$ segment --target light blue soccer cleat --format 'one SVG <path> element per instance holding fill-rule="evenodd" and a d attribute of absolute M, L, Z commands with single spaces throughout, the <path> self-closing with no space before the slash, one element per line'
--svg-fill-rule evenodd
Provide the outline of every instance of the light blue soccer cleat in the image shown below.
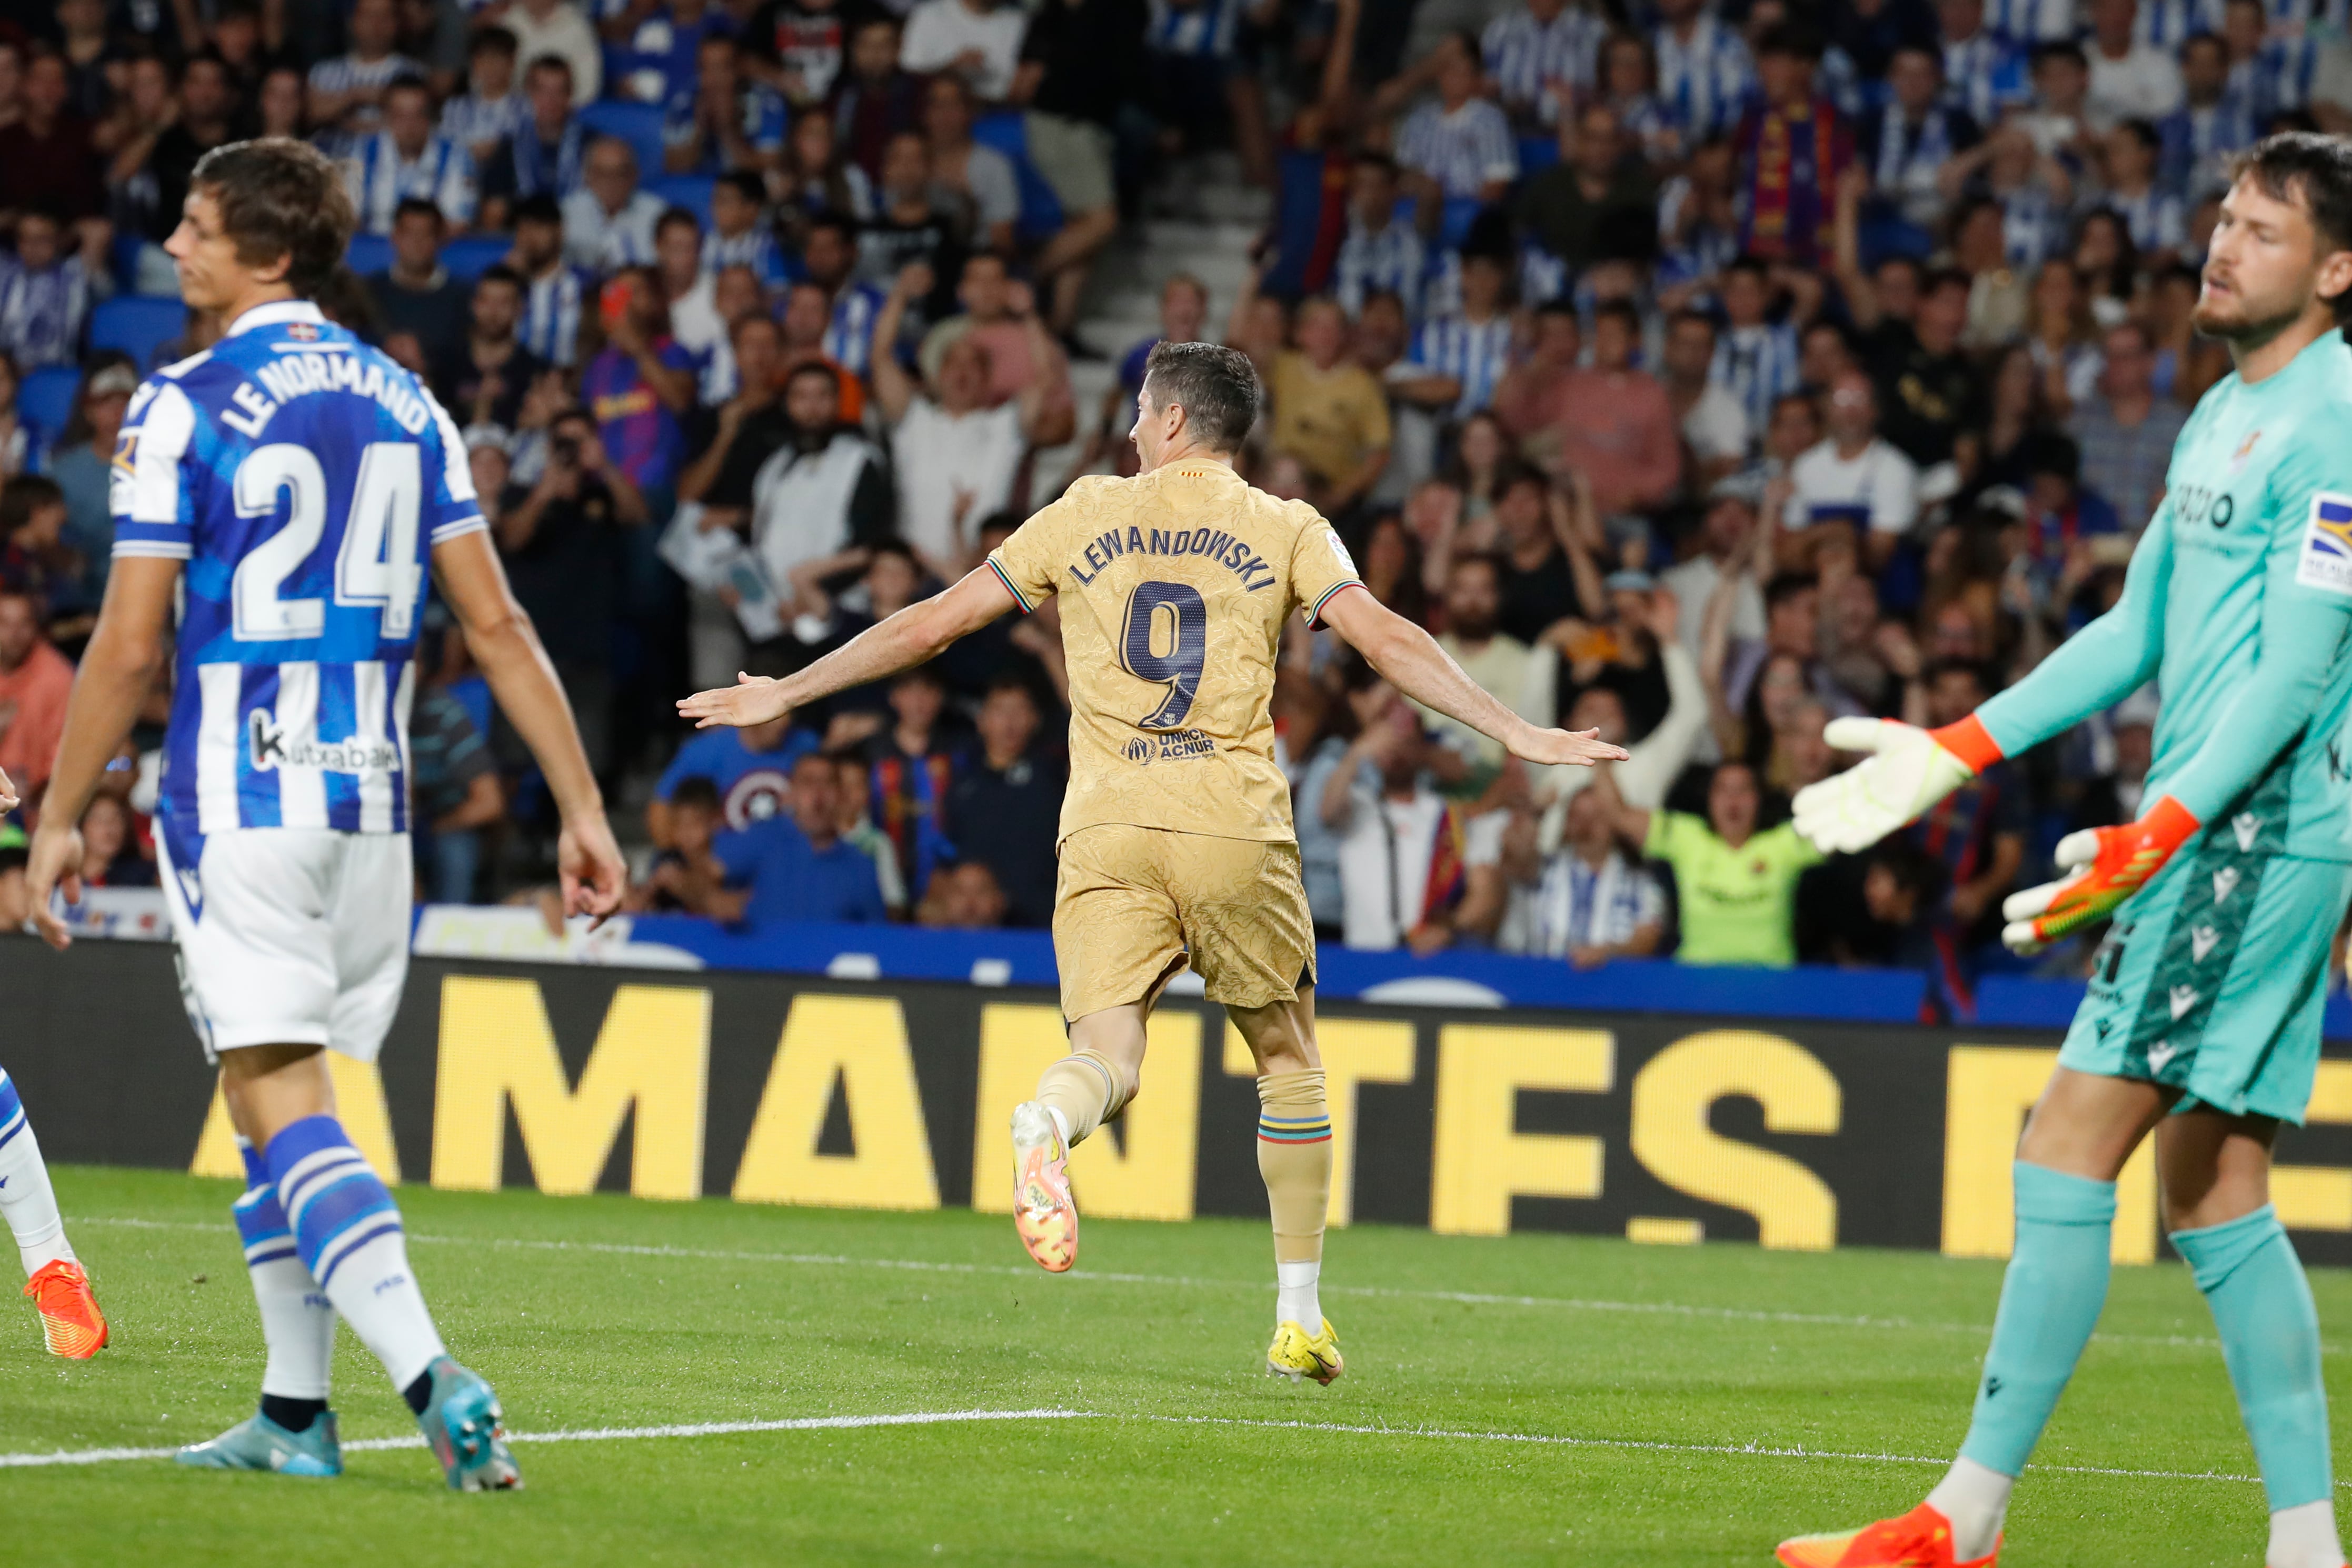
<path fill-rule="evenodd" d="M 319 1414 L 307 1430 L 296 1434 L 258 1413 L 212 1439 L 181 1448 L 174 1457 L 176 1463 L 193 1468 L 268 1471 L 283 1475 L 319 1478 L 339 1477 L 342 1470 L 336 1419 L 331 1410 Z"/>
<path fill-rule="evenodd" d="M 519 1489 L 523 1484 L 501 1428 L 502 1412 L 493 1390 L 482 1378 L 446 1356 L 436 1359 L 428 1369 L 432 1387 L 425 1409 L 416 1417 L 433 1452 L 445 1469 L 450 1489 L 467 1491 Z"/>

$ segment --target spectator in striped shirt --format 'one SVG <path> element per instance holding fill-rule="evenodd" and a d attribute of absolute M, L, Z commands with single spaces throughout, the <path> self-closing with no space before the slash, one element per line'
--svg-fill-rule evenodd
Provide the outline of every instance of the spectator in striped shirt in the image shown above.
<path fill-rule="evenodd" d="M 2317 41 L 2305 33 L 2273 29 L 2261 0 L 2227 0 L 2222 32 L 2231 54 L 2231 88 L 2247 106 L 2258 129 L 2266 127 L 2275 116 L 2304 108 L 2310 97 L 2317 63 Z"/>
<path fill-rule="evenodd" d="M 425 65 L 395 52 L 398 21 L 395 0 L 353 0 L 344 26 L 352 47 L 345 55 L 319 61 L 310 71 L 308 80 L 308 117 L 313 125 L 352 135 L 371 134 L 381 124 L 383 94 L 396 78 L 425 76 Z"/>
<path fill-rule="evenodd" d="M 746 170 L 763 175 L 782 171 L 787 111 L 782 98 L 764 84 L 751 79 L 742 71 L 740 46 L 730 34 L 715 33 L 705 36 L 697 52 L 698 74 L 681 83 L 665 105 L 664 166 L 669 173 L 720 174 Z"/>
<path fill-rule="evenodd" d="M 1706 10 L 1706 0 L 1659 0 L 1656 9 L 1662 20 L 1654 37 L 1659 98 L 1685 145 L 1694 145 L 1736 127 L 1756 87 L 1754 66 L 1747 46 L 1738 31 Z"/>
<path fill-rule="evenodd" d="M 2180 196 L 2157 184 L 2156 172 L 2161 144 L 2158 130 L 2146 120 L 2131 120 L 2113 127 L 2105 137 L 2107 189 L 2100 202 L 2123 220 L 2134 246 L 2150 267 L 2163 268 L 2175 260 L 2185 239 L 2185 218 Z"/>
<path fill-rule="evenodd" d="M 1459 419 L 1487 406 L 1510 364 L 1513 329 L 1507 299 L 1510 270 L 1508 256 L 1482 249 L 1461 257 L 1460 308 L 1432 316 L 1422 327 L 1408 361 L 1392 373 L 1394 393 L 1411 402 Z"/>
<path fill-rule="evenodd" d="M 26 370 L 75 363 L 92 293 L 93 274 L 81 256 L 66 246 L 64 227 L 55 214 L 37 209 L 23 213 L 17 223 L 15 254 L 0 256 L 0 348 Z"/>
<path fill-rule="evenodd" d="M 1796 322 L 1768 320 L 1773 296 L 1769 268 L 1754 256 L 1740 256 L 1723 271 L 1717 295 L 1727 323 L 1717 349 L 1710 379 L 1725 386 L 1738 402 L 1754 430 L 1768 427 L 1775 400 L 1800 386 L 1800 348 Z"/>
<path fill-rule="evenodd" d="M 1516 141 L 1503 111 L 1477 94 L 1481 84 L 1479 57 L 1474 35 L 1450 33 L 1433 53 L 1431 75 L 1437 91 L 1437 102 L 1423 104 L 1406 119 L 1397 136 L 1397 161 L 1407 172 L 1407 190 L 1422 203 L 1422 225 L 1426 231 L 1436 228 L 1442 201 L 1474 199 L 1486 205 L 1498 202 L 1519 173 Z"/>
<path fill-rule="evenodd" d="M 434 204 L 451 227 L 461 230 L 470 225 L 478 204 L 474 161 L 465 149 L 434 132 L 430 90 L 421 79 L 404 78 L 387 88 L 383 99 L 383 128 L 359 142 L 345 163 L 345 177 L 362 233 L 390 235 L 397 208 L 413 197 Z"/>
<path fill-rule="evenodd" d="M 2024 54 L 2015 44 L 1986 29 L 1984 0 L 1937 0 L 1944 100 L 1948 106 L 1965 110 L 1979 128 L 1992 125 L 2032 97 Z"/>
<path fill-rule="evenodd" d="M 567 371 L 576 363 L 584 290 L 583 278 L 564 259 L 564 218 L 553 195 L 541 193 L 520 203 L 514 213 L 513 246 L 504 262 L 524 281 L 521 340 L 530 351 L 547 363 Z"/>
<path fill-rule="evenodd" d="M 516 88 L 517 45 L 512 32 L 495 25 L 475 30 L 468 44 L 468 89 L 443 104 L 438 129 L 441 135 L 465 148 L 478 166 L 488 162 L 503 141 L 521 133 L 530 120 L 530 105 Z"/>
<path fill-rule="evenodd" d="M 761 221 L 766 187 L 758 172 L 741 169 L 723 176 L 714 183 L 711 201 L 711 231 L 700 247 L 700 271 L 713 275 L 730 266 L 748 267 L 771 296 L 781 291 L 789 280 L 785 261 L 772 230 Z"/>
<path fill-rule="evenodd" d="M 881 290 L 858 281 L 855 276 L 858 256 L 855 223 L 841 214 L 822 214 L 810 225 L 802 259 L 805 279 L 825 291 L 831 314 L 822 345 L 824 355 L 863 378 L 868 373 L 877 321 L 885 297 Z"/>
<path fill-rule="evenodd" d="M 520 220 L 513 215 L 514 204 L 538 196 L 558 201 L 578 190 L 583 180 L 586 133 L 572 110 L 572 78 L 570 67 L 558 57 L 550 56 L 532 60 L 525 74 L 525 94 L 530 112 L 524 125 L 507 138 L 480 169 L 483 199 L 482 227 L 494 230 Z"/>
<path fill-rule="evenodd" d="M 1572 0 L 1524 0 L 1486 25 L 1480 42 L 1486 73 L 1515 123 L 1528 127 L 1549 126 L 1559 120 L 1564 107 L 1594 85 L 1599 48 L 1607 33 L 1606 25 L 1595 13 Z"/>
<path fill-rule="evenodd" d="M 1416 227 L 1398 215 L 1400 183 L 1397 163 L 1385 153 L 1367 150 L 1355 155 L 1350 167 L 1347 233 L 1335 259 L 1331 282 L 1332 293 L 1351 319 L 1360 313 L 1367 294 L 1385 289 L 1415 305 L 1421 300 L 1427 244 Z"/>
<path fill-rule="evenodd" d="M 2180 58 L 2185 102 L 2158 125 L 2161 143 L 2158 179 L 2165 188 L 2184 201 L 2194 200 L 2226 183 L 2231 157 L 2256 141 L 2254 120 L 2243 99 L 2229 89 L 2230 59 L 2228 45 L 2213 34 L 2199 34 L 2181 45 Z"/>
<path fill-rule="evenodd" d="M 2070 38 L 2076 29 L 2074 0 L 1991 0 L 1990 22 L 1991 32 L 2027 50 Z"/>

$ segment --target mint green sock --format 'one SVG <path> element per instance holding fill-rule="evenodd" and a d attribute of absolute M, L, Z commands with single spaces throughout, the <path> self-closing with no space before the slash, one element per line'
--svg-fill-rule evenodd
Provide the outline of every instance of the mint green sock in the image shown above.
<path fill-rule="evenodd" d="M 2210 1228 L 2170 1233 L 2171 1244 L 2189 1264 L 2214 1318 L 2227 1364 L 2273 1512 L 2330 1499 L 2335 1495 L 2316 1311 L 2304 1270 L 2273 1207 L 2268 1205 L 2238 1219 Z"/>
<path fill-rule="evenodd" d="M 2020 1160 L 2014 1164 L 2015 1239 L 1963 1457 L 2011 1478 L 2021 1473 L 2075 1366 L 2102 1310 L 2110 1273 L 2110 1234 L 2116 1208 L 2116 1185 L 2063 1173 Z"/>

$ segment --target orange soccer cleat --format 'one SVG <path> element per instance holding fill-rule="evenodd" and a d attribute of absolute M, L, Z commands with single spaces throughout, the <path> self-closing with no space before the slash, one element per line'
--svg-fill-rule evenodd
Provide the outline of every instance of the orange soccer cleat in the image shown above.
<path fill-rule="evenodd" d="M 1016 1176 L 1013 1209 L 1017 1233 L 1033 1260 L 1047 1271 L 1065 1272 L 1075 1263 L 1078 1241 L 1078 1216 L 1067 1173 L 1068 1146 L 1045 1104 L 1032 1101 L 1015 1108 L 1012 1126 Z"/>
<path fill-rule="evenodd" d="M 88 1359 L 109 1343 L 110 1329 L 93 1296 L 86 1272 L 78 1262 L 58 1259 L 43 1267 L 28 1280 L 23 1293 L 37 1303 L 47 1348 L 51 1354 L 67 1358 Z"/>
<path fill-rule="evenodd" d="M 1999 1541 L 1988 1555 L 1963 1563 L 1955 1558 L 1951 1525 L 1944 1514 L 1925 1501 L 1901 1518 L 1879 1521 L 1856 1531 L 1797 1538 L 1782 1542 L 1776 1552 L 1777 1561 L 1790 1568 L 1993 1568 L 1999 1553 Z"/>

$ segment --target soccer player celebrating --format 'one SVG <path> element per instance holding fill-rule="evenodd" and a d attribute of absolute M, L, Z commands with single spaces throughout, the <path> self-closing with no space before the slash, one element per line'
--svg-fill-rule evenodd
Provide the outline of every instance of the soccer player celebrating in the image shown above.
<path fill-rule="evenodd" d="M 1258 1157 L 1273 1215 L 1279 1289 L 1269 1371 L 1328 1384 L 1343 1370 L 1335 1332 L 1320 1312 L 1317 1290 L 1331 1167 L 1329 1124 L 1313 1017 L 1314 945 L 1286 780 L 1275 760 L 1269 705 L 1281 630 L 1296 609 L 1337 631 L 1402 693 L 1482 732 L 1533 763 L 1585 764 L 1626 755 L 1595 737 L 1532 727 L 1478 688 L 1421 628 L 1384 609 L 1363 586 L 1334 530 L 1307 504 L 1276 500 L 1242 481 L 1232 465 L 1260 410 L 1261 386 L 1245 355 L 1211 344 L 1163 342 L 1150 354 L 1132 434 L 1143 471 L 1132 478 L 1083 477 L 945 593 L 901 611 L 796 674 L 697 694 L 677 706 L 702 727 L 766 723 L 831 694 L 921 663 L 1003 614 L 1057 595 L 1071 685 L 1071 776 L 1061 815 L 1055 943 L 1071 1050 L 1012 1117 L 1016 1228 L 1033 1258 L 1051 1271 L 1069 1269 L 1076 1253 L 1079 1222 L 1066 1167 L 1069 1148 L 1121 1112 L 1138 1092 L 1149 1012 L 1168 982 L 1189 965 L 1233 1020 L 1255 1058 L 1262 1108 Z"/>
<path fill-rule="evenodd" d="M 157 841 L 190 1012 L 244 1147 L 249 1186 L 234 1207 L 269 1353 L 257 1416 L 177 1457 L 188 1465 L 331 1477 L 341 1469 L 334 1416 L 326 1406 L 336 1314 L 347 1321 L 404 1395 L 454 1490 L 494 1490 L 520 1484 L 490 1385 L 449 1358 L 408 1260 L 398 1207 L 338 1122 L 324 1050 L 373 1061 L 404 983 L 412 882 L 406 757 L 421 603 L 429 568 L 496 695 L 542 768 L 562 810 L 560 868 L 567 910 L 602 915 L 617 906 L 625 873 L 560 685 L 491 549 L 457 428 L 417 379 L 324 318 L 310 298 L 342 256 L 355 217 L 336 166 L 309 145 L 277 138 L 216 148 L 195 166 L 181 224 L 168 243 L 186 303 L 227 323 L 215 347 L 150 376 L 135 394 L 113 458 L 114 569 L 73 693 L 27 874 L 37 923 L 54 946 L 68 944 L 49 893 L 78 896 L 79 817 L 151 686 L 182 593 Z"/>
<path fill-rule="evenodd" d="M 2236 370 L 2203 397 L 2176 445 L 2162 506 L 2137 549 L 2120 602 L 1971 718 L 1932 733 L 1874 719 L 1833 721 L 1831 744 L 1876 755 L 1797 796 L 1796 827 L 1824 850 L 1859 850 L 1912 820 L 1981 768 L 2056 735 L 2155 678 L 2164 693 L 2144 814 L 2136 823 L 2070 835 L 2057 849 L 2065 879 L 2008 899 L 2006 940 L 2023 952 L 2113 918 L 2054 1075 L 2027 1123 L 2014 1165 L 2015 1241 L 1968 1436 L 1949 1473 L 1911 1513 L 1853 1531 L 1783 1542 L 1778 1556 L 1793 1568 L 1942 1568 L 1994 1563 L 2010 1493 L 2093 1331 L 2106 1291 L 2117 1172 L 2153 1129 L 2169 1237 L 2209 1301 L 2272 1509 L 2267 1568 L 2342 1568 L 2316 1316 L 2302 1267 L 2267 1195 L 2272 1144 L 2280 1122 L 2301 1120 L 2315 1079 L 2328 946 L 2352 893 L 2352 794 L 2336 758 L 2352 693 L 2352 364 L 2339 324 L 2352 313 L 2352 144 L 2293 132 L 2266 139 L 2241 159 L 2205 266 L 2194 325 L 2230 345 Z"/>

